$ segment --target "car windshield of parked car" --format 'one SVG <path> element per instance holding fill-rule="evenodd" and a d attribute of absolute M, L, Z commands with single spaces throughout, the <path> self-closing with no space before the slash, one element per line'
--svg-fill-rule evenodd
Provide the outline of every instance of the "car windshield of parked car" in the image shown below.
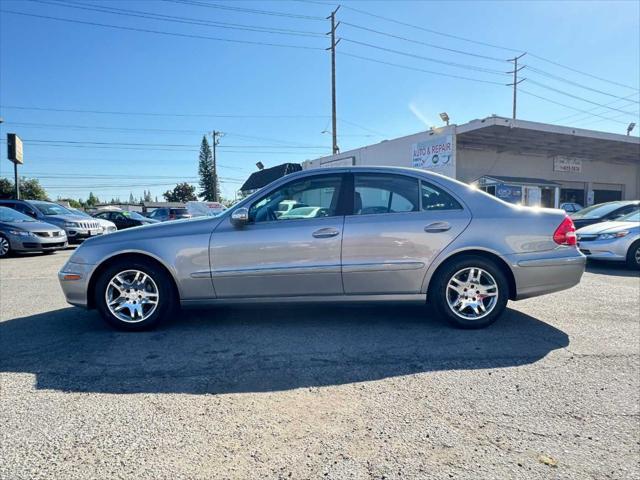
<path fill-rule="evenodd" d="M 140 220 L 144 221 L 149 219 L 136 212 L 122 211 L 122 215 L 128 218 L 135 220 Z"/>
<path fill-rule="evenodd" d="M 640 222 L 640 209 L 637 210 L 618 219 L 617 220 L 617 221 L 630 222 Z"/>
<path fill-rule="evenodd" d="M 603 217 L 617 209 L 623 205 L 617 202 L 608 203 L 595 205 L 585 208 L 571 215 L 572 219 L 594 219 Z"/>
<path fill-rule="evenodd" d="M 0 221 L 3 222 L 13 223 L 24 222 L 35 222 L 36 220 L 11 208 L 5 207 L 0 207 Z"/>
<path fill-rule="evenodd" d="M 69 210 L 73 213 L 79 216 L 93 218 L 89 214 L 85 212 L 74 208 L 70 208 Z"/>
<path fill-rule="evenodd" d="M 44 215 L 48 216 L 57 215 L 68 215 L 72 214 L 75 215 L 75 213 L 59 205 L 54 203 L 44 202 L 32 202 L 32 205 Z"/>

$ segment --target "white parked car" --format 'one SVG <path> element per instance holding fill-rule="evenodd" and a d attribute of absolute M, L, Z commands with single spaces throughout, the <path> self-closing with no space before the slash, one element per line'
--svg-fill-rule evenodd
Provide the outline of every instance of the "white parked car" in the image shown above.
<path fill-rule="evenodd" d="M 103 234 L 112 233 L 118 230 L 116 226 L 115 223 L 105 219 L 97 217 L 93 217 L 87 213 L 81 210 L 75 208 L 67 207 L 67 209 L 80 216 L 90 218 L 97 222 L 103 230 Z"/>
<path fill-rule="evenodd" d="M 626 261 L 630 268 L 640 269 L 640 209 L 614 221 L 608 221 L 589 225 L 576 231 L 579 249 L 590 259 L 599 260 Z"/>

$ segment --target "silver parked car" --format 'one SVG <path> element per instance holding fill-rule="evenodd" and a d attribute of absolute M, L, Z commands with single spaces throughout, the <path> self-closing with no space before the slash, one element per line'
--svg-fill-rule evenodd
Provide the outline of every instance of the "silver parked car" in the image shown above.
<path fill-rule="evenodd" d="M 516 207 L 460 182 L 422 170 L 386 167 L 354 167 L 310 170 L 293 173 L 278 180 L 216 216 L 182 220 L 132 229 L 89 240 L 77 249 L 58 275 L 68 303 L 98 310 L 110 325 L 129 330 L 147 329 L 170 316 L 175 307 L 222 303 L 279 302 L 404 301 L 431 302 L 439 313 L 460 327 L 473 328 L 488 326 L 501 315 L 509 299 L 515 300 L 571 288 L 579 282 L 585 268 L 585 257 L 577 250 L 574 225 L 562 210 Z M 288 218 L 277 214 L 279 206 L 286 200 L 319 208 L 320 217 Z"/>
<path fill-rule="evenodd" d="M 0 206 L 0 258 L 8 257 L 12 252 L 44 252 L 49 253 L 67 247 L 67 239 L 65 231 L 51 224 L 38 221 L 11 208 Z"/>
<path fill-rule="evenodd" d="M 581 228 L 576 232 L 580 250 L 590 259 L 599 260 L 608 260 L 626 262 L 630 268 L 640 269 L 640 210 L 635 211 L 614 221 L 601 222 Z"/>

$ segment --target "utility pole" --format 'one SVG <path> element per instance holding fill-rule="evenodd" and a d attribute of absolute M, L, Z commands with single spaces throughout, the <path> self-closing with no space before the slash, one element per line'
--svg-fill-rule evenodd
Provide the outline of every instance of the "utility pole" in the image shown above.
<path fill-rule="evenodd" d="M 212 201 L 219 202 L 221 198 L 218 198 L 218 178 L 217 174 L 216 153 L 216 146 L 219 144 L 220 138 L 224 136 L 224 132 L 216 131 L 215 128 L 212 132 L 212 168 L 213 190 L 213 197 Z"/>
<path fill-rule="evenodd" d="M 340 21 L 336 25 L 335 16 L 340 7 L 340 4 L 331 14 L 327 19 L 330 19 L 331 23 L 331 31 L 327 33 L 329 34 L 331 39 L 331 47 L 326 50 L 331 50 L 331 71 L 332 93 L 332 151 L 334 155 L 340 152 L 337 142 L 337 126 L 336 103 L 336 76 L 335 61 L 336 47 L 340 40 L 339 38 L 336 42 L 335 33 Z"/>
<path fill-rule="evenodd" d="M 517 85 L 527 79 L 525 78 L 518 80 L 518 72 L 527 66 L 518 67 L 518 60 L 523 57 L 526 53 L 526 52 L 507 61 L 514 62 L 514 70 L 506 73 L 513 73 L 513 83 L 507 84 L 507 86 L 513 86 L 513 110 L 512 117 L 514 121 L 516 119 L 517 103 Z"/>

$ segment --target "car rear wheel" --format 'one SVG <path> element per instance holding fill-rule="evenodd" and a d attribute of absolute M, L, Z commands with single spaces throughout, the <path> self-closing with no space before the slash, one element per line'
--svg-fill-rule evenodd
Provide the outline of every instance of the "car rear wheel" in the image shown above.
<path fill-rule="evenodd" d="M 126 261 L 117 262 L 102 271 L 96 283 L 95 294 L 95 304 L 103 318 L 112 326 L 121 330 L 136 331 L 148 330 L 155 327 L 174 313 L 178 303 L 171 278 L 165 271 L 153 263 L 142 260 Z"/>
<path fill-rule="evenodd" d="M 640 241 L 637 241 L 632 244 L 627 253 L 627 265 L 631 268 L 636 269 L 640 269 Z"/>
<path fill-rule="evenodd" d="M 0 235 L 0 258 L 4 258 L 9 256 L 11 252 L 11 247 L 9 242 L 7 238 L 2 235 Z"/>
<path fill-rule="evenodd" d="M 471 329 L 483 328 L 495 322 L 504 311 L 508 300 L 508 282 L 502 270 L 493 261 L 477 256 L 464 256 L 445 264 L 438 273 L 430 290 L 429 299 L 438 313 L 457 327 Z"/>

